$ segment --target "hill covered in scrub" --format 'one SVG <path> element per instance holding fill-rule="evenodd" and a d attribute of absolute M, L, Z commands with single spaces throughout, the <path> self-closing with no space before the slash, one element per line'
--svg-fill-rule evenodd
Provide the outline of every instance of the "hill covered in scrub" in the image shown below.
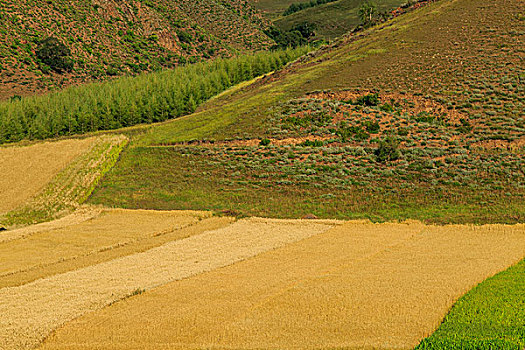
<path fill-rule="evenodd" d="M 201 1 L 185 0 L 172 1 L 166 0 L 53 0 L 8 0 L 0 2 L 0 100 L 17 95 L 26 95 L 97 79 L 169 68 L 182 64 L 194 62 L 213 57 L 228 57 L 234 54 L 260 50 L 268 47 L 272 41 L 262 32 L 268 24 L 247 1 L 227 0 L 205 0 Z M 55 38 L 61 46 L 51 46 L 52 53 L 63 52 L 68 64 L 55 66 L 54 61 L 41 54 L 43 41 L 48 38 Z"/>
<path fill-rule="evenodd" d="M 379 26 L 344 38 L 303 58 L 281 71 L 204 104 L 195 115 L 151 128 L 142 136 L 135 137 L 119 162 L 90 199 L 94 203 L 132 208 L 233 210 L 248 215 L 287 217 L 300 217 L 310 213 L 320 217 L 395 219 L 413 218 L 435 222 L 520 222 L 525 216 L 524 157 L 525 151 L 523 37 L 523 15 L 517 1 L 487 5 L 474 0 L 443 0 L 433 2 Z"/>
<path fill-rule="evenodd" d="M 277 1 L 251 0 L 253 6 L 257 8 L 270 19 L 275 27 L 285 31 L 291 30 L 295 27 L 303 23 L 307 23 L 316 28 L 316 39 L 333 40 L 363 24 L 360 14 L 360 7 L 365 3 L 371 3 L 375 5 L 374 10 L 373 17 L 384 16 L 389 16 L 391 11 L 401 6 L 406 7 L 416 4 L 418 1 L 408 0 L 378 0 L 374 1 L 354 0 L 295 0 L 291 1 L 287 0 Z"/>

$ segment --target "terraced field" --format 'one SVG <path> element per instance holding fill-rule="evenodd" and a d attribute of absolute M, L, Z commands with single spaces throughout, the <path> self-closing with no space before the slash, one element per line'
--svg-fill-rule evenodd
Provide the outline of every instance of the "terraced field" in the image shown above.
<path fill-rule="evenodd" d="M 88 312 L 98 310 L 119 300 L 166 283 L 229 265 L 256 255 L 323 232 L 338 224 L 337 220 L 316 222 L 263 219 L 244 219 L 224 227 L 231 219 L 217 219 L 196 223 L 196 219 L 207 215 L 193 212 L 171 213 L 124 211 L 112 211 L 89 221 L 58 230 L 42 232 L 1 243 L 1 247 L 13 253 L 2 253 L 7 259 L 3 277 L 12 274 L 20 274 L 24 277 L 29 268 L 40 269 L 39 274 L 31 278 L 32 282 L 0 289 L 0 349 L 32 349 L 58 327 Z M 36 250 L 35 257 L 19 256 L 28 246 L 39 247 L 35 242 L 42 242 L 49 246 Z M 53 265 L 66 265 L 58 267 L 63 273 L 45 268 Z M 168 238 L 167 243 L 156 247 L 163 238 Z M 188 231 L 183 228 L 193 225 L 195 229 Z M 108 255 L 115 248 L 115 253 Z"/>
<path fill-rule="evenodd" d="M 183 84 L 175 101 L 189 103 L 180 119 L 132 127 L 86 139 L 0 148 L 0 165 L 8 170 L 0 182 L 0 224 L 9 230 L 0 230 L 0 350 L 51 349 L 320 349 L 521 350 L 525 345 L 525 195 L 524 30 L 523 0 L 484 2 L 476 0 L 443 0 L 418 3 L 394 20 L 340 38 L 306 55 L 270 73 L 226 91 L 197 107 Z M 202 26 L 178 27 L 192 33 L 195 40 L 213 27 L 215 7 L 231 14 L 232 23 L 223 23 L 225 36 L 236 32 L 234 26 L 247 19 L 244 45 L 267 45 L 249 33 L 265 24 L 245 1 L 206 1 L 206 6 L 187 0 L 176 3 L 202 18 Z M 46 122 L 54 136 L 73 127 L 52 112 Z M 139 113 L 148 124 L 162 108 Z M 290 1 L 259 2 L 276 10 Z M 151 90 L 140 102 L 155 101 L 159 91 Z M 243 63 L 240 70 L 250 78 L 258 74 Z M 105 126 L 111 109 L 106 108 L 100 119 Z M 205 80 L 194 91 L 207 90 Z M 353 1 L 340 0 L 329 4 L 335 6 Z"/>

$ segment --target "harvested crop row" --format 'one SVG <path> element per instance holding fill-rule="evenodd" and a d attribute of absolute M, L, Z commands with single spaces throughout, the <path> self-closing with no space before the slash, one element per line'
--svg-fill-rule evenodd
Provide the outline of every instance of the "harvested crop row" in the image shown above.
<path fill-rule="evenodd" d="M 148 289 L 176 280 L 221 267 L 323 232 L 339 222 L 331 221 L 312 222 L 308 221 L 256 219 L 241 220 L 227 227 L 166 244 L 148 251 L 120 258 L 100 264 L 43 279 L 17 287 L 0 289 L 0 349 L 27 349 L 36 346 L 52 331 L 63 324 L 88 312 L 100 309 L 139 290 Z"/>
<path fill-rule="evenodd" d="M 193 234 L 198 234 L 209 228 L 209 225 L 197 225 L 196 230 L 191 231 L 187 229 L 199 223 L 203 219 L 212 215 L 208 212 L 180 211 L 158 211 L 107 209 L 99 212 L 98 217 L 73 225 L 58 228 L 56 224 L 49 224 L 53 229 L 35 233 L 10 241 L 0 242 L 0 254 L 2 261 L 0 268 L 0 287 L 13 286 L 18 285 L 51 275 L 76 269 L 130 254 L 163 244 L 168 240 L 175 240 L 185 238 Z M 231 223 L 231 219 L 215 218 L 211 221 L 222 221 L 219 227 Z M 25 232 L 29 229 L 21 229 L 12 232 L 8 231 L 6 235 L 17 236 L 17 231 Z"/>
<path fill-rule="evenodd" d="M 22 147 L 4 147 L 0 148 L 0 163 L 2 167 L 2 175 L 0 178 L 0 214 L 13 210 L 20 206 L 43 189 L 46 184 L 72 161 L 77 157 L 89 150 L 96 138 L 89 138 L 80 140 L 67 140 L 55 142 L 48 142 Z"/>
<path fill-rule="evenodd" d="M 60 329 L 44 343 L 43 349 L 192 349 L 215 348 L 242 349 L 309 349 L 332 348 L 359 349 L 411 349 L 434 330 L 457 298 L 481 281 L 521 259 L 525 253 L 525 226 L 425 226 L 421 224 L 379 224 L 349 223 L 325 233 L 234 265 L 170 284 L 80 318 Z"/>

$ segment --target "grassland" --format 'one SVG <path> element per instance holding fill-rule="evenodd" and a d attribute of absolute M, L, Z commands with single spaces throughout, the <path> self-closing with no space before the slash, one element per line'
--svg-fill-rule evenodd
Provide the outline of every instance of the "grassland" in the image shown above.
<path fill-rule="evenodd" d="M 165 244 L 139 253 L 113 257 L 110 261 L 92 264 L 68 272 L 52 275 L 15 287 L 0 289 L 0 348 L 17 350 L 34 348 L 52 331 L 63 324 L 88 312 L 97 310 L 122 299 L 163 284 L 224 266 L 323 232 L 338 224 L 334 221 L 315 222 L 298 220 L 294 221 L 251 218 L 238 221 L 231 225 L 181 239 L 182 230 Z M 85 243 L 78 249 L 74 249 L 79 254 L 108 245 L 114 245 L 120 240 L 122 244 L 134 238 L 156 237 L 160 233 L 145 227 L 139 223 L 155 225 L 154 229 L 176 231 L 179 226 L 193 222 L 195 214 L 136 212 L 118 212 L 112 214 L 115 219 L 102 217 L 86 224 L 81 224 L 72 228 L 75 238 L 85 237 Z M 57 258 L 65 253 L 67 259 L 71 254 L 70 248 L 63 251 L 58 247 L 52 253 Z M 55 232 L 51 237 L 65 244 L 69 236 Z M 121 226 L 127 227 L 115 237 L 109 233 L 114 232 L 120 215 Z M 25 239 L 11 243 L 20 246 L 21 251 L 26 244 Z M 26 255 L 23 259 L 31 266 L 35 263 Z M 107 236 L 95 233 L 107 231 Z M 133 226 L 135 215 L 138 225 Z M 43 236 L 38 234 L 36 241 Z"/>
<path fill-rule="evenodd" d="M 477 283 L 521 259 L 525 248 L 524 226 L 426 226 L 419 223 L 375 224 L 364 222 L 350 222 L 326 232 L 235 264 L 163 286 L 72 321 L 52 335 L 44 344 L 43 349 L 141 349 L 264 348 L 295 349 L 338 348 L 411 349 L 434 330 L 455 300 Z"/>
<path fill-rule="evenodd" d="M 524 73 L 517 57 L 523 54 L 519 44 L 519 22 L 506 19 L 520 17 L 516 7 L 497 4 L 490 7 L 469 0 L 436 2 L 357 36 L 350 36 L 301 60 L 286 70 L 205 104 L 196 115 L 149 129 L 144 135 L 134 138 L 129 149 L 91 198 L 92 203 L 138 208 L 175 209 L 230 209 L 249 215 L 284 217 L 299 217 L 311 213 L 320 217 L 361 218 L 383 220 L 413 218 L 436 223 L 454 223 L 521 222 L 524 216 L 523 145 L 525 134 L 523 123 L 523 86 L 517 79 Z M 398 143 L 399 159 L 382 161 L 376 155 L 379 143 L 390 137 Z M 319 140 L 318 146 L 300 143 L 281 145 L 277 141 L 286 138 Z M 379 104 L 370 106 L 356 103 L 359 98 L 378 92 Z M 260 140 L 265 138 L 273 142 L 267 147 L 238 143 L 243 140 Z M 490 19 L 495 28 L 479 27 L 480 18 Z M 436 33 L 432 38 L 422 34 L 429 31 Z"/>

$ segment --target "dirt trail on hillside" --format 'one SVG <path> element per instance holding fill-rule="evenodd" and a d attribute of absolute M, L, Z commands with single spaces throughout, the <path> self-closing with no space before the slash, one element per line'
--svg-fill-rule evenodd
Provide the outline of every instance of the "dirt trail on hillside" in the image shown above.
<path fill-rule="evenodd" d="M 96 265 L 42 279 L 21 286 L 0 289 L 0 349 L 29 349 L 35 347 L 52 331 L 63 324 L 88 312 L 98 310 L 139 290 L 148 289 L 173 281 L 225 266 L 249 258 L 266 251 L 322 233 L 340 222 L 333 221 L 277 220 L 252 218 L 238 221 L 230 226 L 169 243 L 142 253 L 134 254 Z"/>
<path fill-rule="evenodd" d="M 449 309 L 458 298 L 481 281 L 515 263 L 525 256 L 525 225 L 512 226 L 494 225 L 478 227 L 466 226 L 427 227 L 419 223 L 405 224 L 383 224 L 349 223 L 322 234 L 233 265 L 169 284 L 73 321 L 57 331 L 44 344 L 43 349 L 128 349 L 191 349 L 214 348 L 243 349 L 308 349 L 331 348 L 360 349 L 411 349 L 438 326 Z"/>
<path fill-rule="evenodd" d="M 0 163 L 1 167 L 0 188 L 0 214 L 13 210 L 24 203 L 44 188 L 52 179 L 56 175 L 68 165 L 73 160 L 90 149 L 97 138 L 87 138 L 85 139 L 76 139 L 53 142 L 46 142 L 24 147 L 0 147 Z"/>

